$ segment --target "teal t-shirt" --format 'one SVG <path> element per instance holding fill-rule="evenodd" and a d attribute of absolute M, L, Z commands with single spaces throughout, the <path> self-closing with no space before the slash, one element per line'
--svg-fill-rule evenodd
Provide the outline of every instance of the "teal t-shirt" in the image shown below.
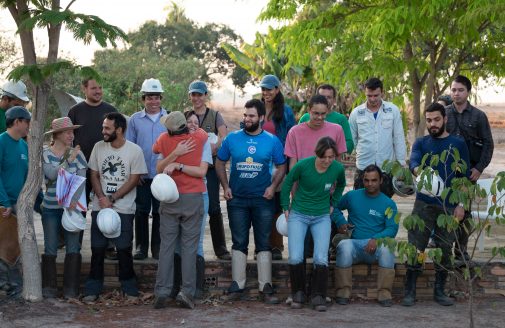
<path fill-rule="evenodd" d="M 372 197 L 366 194 L 365 189 L 359 189 L 350 191 L 343 195 L 338 205 L 338 209 L 334 211 L 332 218 L 336 223 L 337 227 L 347 223 L 353 224 L 355 227 L 352 234 L 352 239 L 367 239 L 372 238 L 376 239 L 380 238 L 389 237 L 394 238 L 398 231 L 399 226 L 395 221 L 395 217 L 397 213 L 397 207 L 394 201 L 381 192 L 378 196 Z M 348 218 L 347 222 L 340 210 L 348 210 Z M 392 209 L 392 214 L 389 218 L 385 213 L 388 208 Z"/>
<path fill-rule="evenodd" d="M 0 108 L 0 134 L 6 131 L 6 118 L 5 116 L 6 110 L 2 108 Z"/>
<path fill-rule="evenodd" d="M 291 209 L 306 215 L 320 216 L 319 215 L 329 214 L 330 205 L 336 206 L 346 185 L 345 178 L 345 171 L 344 166 L 335 160 L 324 173 L 317 172 L 315 165 L 316 156 L 312 156 L 298 161 L 288 174 L 283 184 L 281 194 L 281 205 L 284 211 L 290 209 L 290 193 L 294 183 L 299 183 L 291 203 Z"/>
<path fill-rule="evenodd" d="M 351 154 L 354 148 L 354 145 L 351 132 L 350 127 L 348 120 L 346 116 L 340 113 L 333 111 L 326 115 L 325 121 L 336 124 L 339 124 L 343 129 L 346 142 L 347 150 L 347 154 Z M 310 113 L 305 113 L 299 120 L 298 124 L 310 121 Z"/>
<path fill-rule="evenodd" d="M 7 132 L 0 134 L 0 205 L 7 207 L 11 207 L 16 204 L 20 192 L 26 180 L 28 169 L 28 148 L 26 143 L 23 139 L 17 140 L 13 139 Z"/>

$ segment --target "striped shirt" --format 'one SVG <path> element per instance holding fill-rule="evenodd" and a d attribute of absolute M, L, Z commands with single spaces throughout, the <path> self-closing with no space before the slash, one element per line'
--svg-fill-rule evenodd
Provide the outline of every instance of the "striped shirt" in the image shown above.
<path fill-rule="evenodd" d="M 62 207 L 58 203 L 56 196 L 56 184 L 58 173 L 60 167 L 71 173 L 75 173 L 84 177 L 86 176 L 87 162 L 81 150 L 74 161 L 70 163 L 66 160 L 62 163 L 63 156 L 58 156 L 54 154 L 48 146 L 45 146 L 43 150 L 42 157 L 43 170 L 44 174 L 46 189 L 43 200 L 43 207 L 50 209 L 58 209 Z M 85 190 L 81 188 L 83 192 Z M 77 199 L 79 197 L 73 197 Z"/>

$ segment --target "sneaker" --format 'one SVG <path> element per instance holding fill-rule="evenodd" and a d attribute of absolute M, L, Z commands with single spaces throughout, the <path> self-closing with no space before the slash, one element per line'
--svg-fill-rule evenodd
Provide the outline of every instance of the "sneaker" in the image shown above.
<path fill-rule="evenodd" d="M 231 261 L 232 258 L 230 253 L 227 251 L 224 253 L 220 254 L 216 254 L 216 257 L 221 260 Z"/>
<path fill-rule="evenodd" d="M 85 303 L 92 303 L 98 300 L 98 295 L 88 295 L 84 297 L 83 296 L 82 301 Z"/>
<path fill-rule="evenodd" d="M 176 303 L 180 306 L 185 308 L 192 309 L 194 308 L 194 304 L 191 298 L 183 293 L 184 292 L 179 292 L 176 298 Z"/>
<path fill-rule="evenodd" d="M 153 307 L 156 309 L 159 309 L 167 307 L 168 299 L 170 299 L 166 296 L 155 296 Z"/>
<path fill-rule="evenodd" d="M 133 257 L 134 260 L 145 260 L 147 257 L 146 253 L 143 252 L 139 250 L 139 251 L 136 252 Z"/>
<path fill-rule="evenodd" d="M 281 260 L 283 259 L 282 252 L 279 248 L 273 248 L 271 252 L 272 252 L 272 260 Z"/>
<path fill-rule="evenodd" d="M 338 297 L 337 296 L 335 300 L 337 304 L 342 305 L 347 305 L 349 302 L 349 298 Z"/>
<path fill-rule="evenodd" d="M 387 300 L 382 300 L 378 301 L 379 304 L 384 307 L 391 307 L 393 305 L 393 301 L 390 299 L 385 299 Z"/>
<path fill-rule="evenodd" d="M 116 252 L 115 248 L 108 248 L 105 253 L 105 258 L 109 260 L 118 260 L 117 256 L 117 252 Z"/>

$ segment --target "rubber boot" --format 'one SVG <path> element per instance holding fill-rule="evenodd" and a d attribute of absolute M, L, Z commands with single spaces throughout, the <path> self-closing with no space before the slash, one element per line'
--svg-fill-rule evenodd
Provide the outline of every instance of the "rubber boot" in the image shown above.
<path fill-rule="evenodd" d="M 289 265 L 290 271 L 291 291 L 292 295 L 292 299 L 291 308 L 296 309 L 301 309 L 305 302 L 305 283 L 306 285 L 305 278 L 305 267 L 303 263 L 293 265 Z"/>
<path fill-rule="evenodd" d="M 204 293 L 205 279 L 205 261 L 203 257 L 199 255 L 197 255 L 196 262 L 196 286 L 194 298 L 196 299 L 200 299 L 202 298 Z"/>
<path fill-rule="evenodd" d="M 377 282 L 377 288 L 378 290 L 377 299 L 380 305 L 386 307 L 390 307 L 393 305 L 391 292 L 395 276 L 395 270 L 386 268 L 378 267 Z"/>
<path fill-rule="evenodd" d="M 106 249 L 105 247 L 91 247 L 92 252 L 90 268 L 90 272 L 88 278 L 85 283 L 84 294 L 85 295 L 83 299 L 84 302 L 89 302 L 96 301 L 101 293 L 103 289 L 104 271 L 104 261 L 105 257 Z"/>
<path fill-rule="evenodd" d="M 117 249 L 119 280 L 121 284 L 121 288 L 123 293 L 127 296 L 132 297 L 138 297 L 139 293 L 137 285 L 137 281 L 133 266 L 132 247 L 121 249 Z"/>
<path fill-rule="evenodd" d="M 260 295 L 263 301 L 267 304 L 279 304 L 279 299 L 274 295 L 274 291 L 272 285 L 272 276 L 271 272 L 272 268 L 272 255 L 270 251 L 263 251 L 257 253 L 257 260 L 258 278 Z"/>
<path fill-rule="evenodd" d="M 352 267 L 342 268 L 336 267 L 335 272 L 336 299 L 336 302 L 341 305 L 348 305 L 351 294 L 352 284 Z"/>
<path fill-rule="evenodd" d="M 175 300 L 177 295 L 180 291 L 182 280 L 182 279 L 181 258 L 179 254 L 175 253 L 174 256 L 174 268 L 173 283 L 172 290 L 169 296 L 169 298 L 170 298 Z"/>
<path fill-rule="evenodd" d="M 227 291 L 227 295 L 226 299 L 230 301 L 237 300 L 241 299 L 245 288 L 246 280 L 247 255 L 240 251 L 236 250 L 232 250 L 232 282 L 230 286 Z"/>
<path fill-rule="evenodd" d="M 64 262 L 64 271 L 63 290 L 63 294 L 66 299 L 73 299 L 79 297 L 80 277 L 81 273 L 81 267 L 82 257 L 80 253 L 69 253 L 71 254 L 66 254 Z"/>
<path fill-rule="evenodd" d="M 149 213 L 144 213 L 140 211 L 136 211 L 134 219 L 135 235 L 135 243 L 136 249 L 135 253 L 133 257 L 136 260 L 142 260 L 146 259 L 148 254 L 149 236 Z"/>
<path fill-rule="evenodd" d="M 328 267 L 321 265 L 315 265 L 313 270 L 312 277 L 312 292 L 311 305 L 315 311 L 323 312 L 327 310 L 326 303 L 326 297 L 328 281 Z"/>
<path fill-rule="evenodd" d="M 56 256 L 43 254 L 42 257 L 42 289 L 43 297 L 48 298 L 57 298 L 57 287 L 56 264 Z"/>
<path fill-rule="evenodd" d="M 452 306 L 454 303 L 453 299 L 446 295 L 444 289 L 445 287 L 445 283 L 448 275 L 447 271 L 437 271 L 435 275 L 434 294 L 434 300 L 439 304 L 445 306 Z"/>
<path fill-rule="evenodd" d="M 213 247 L 215 254 L 219 259 L 224 260 L 231 260 L 231 256 L 226 246 L 226 242 L 223 222 L 223 218 L 221 213 L 214 214 L 209 217 L 209 223 Z"/>
<path fill-rule="evenodd" d="M 405 288 L 404 297 L 402 301 L 402 305 L 405 306 L 412 306 L 415 304 L 416 298 L 416 283 L 418 275 L 421 273 L 420 271 L 411 269 L 407 269 L 406 273 L 406 277 Z"/>

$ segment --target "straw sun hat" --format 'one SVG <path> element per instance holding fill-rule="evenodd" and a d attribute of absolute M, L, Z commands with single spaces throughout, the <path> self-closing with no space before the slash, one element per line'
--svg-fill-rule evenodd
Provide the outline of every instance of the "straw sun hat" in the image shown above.
<path fill-rule="evenodd" d="M 78 128 L 82 126 L 80 125 L 74 125 L 69 117 L 60 117 L 62 118 L 57 118 L 52 121 L 51 126 L 51 130 L 45 132 L 45 135 L 61 132 L 69 130 L 73 130 Z"/>

